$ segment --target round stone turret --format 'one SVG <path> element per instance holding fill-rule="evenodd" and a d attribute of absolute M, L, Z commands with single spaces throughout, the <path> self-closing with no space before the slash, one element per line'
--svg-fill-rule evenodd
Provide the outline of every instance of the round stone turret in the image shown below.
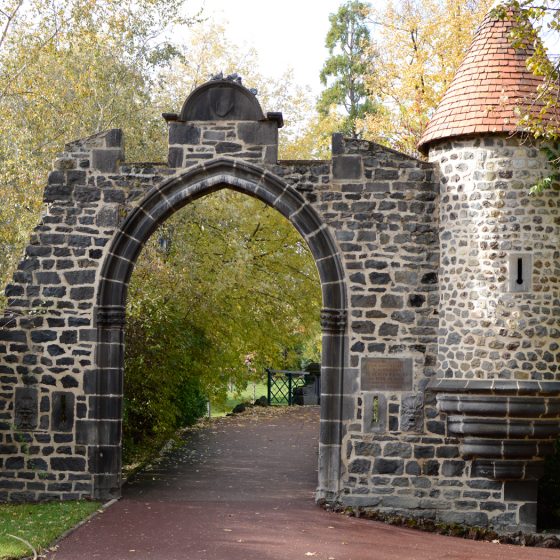
<path fill-rule="evenodd" d="M 440 291 L 437 378 L 430 386 L 437 393 L 439 410 L 447 417 L 447 435 L 461 438 L 463 458 L 472 459 L 471 476 L 485 476 L 499 480 L 536 480 L 541 472 L 542 460 L 560 431 L 558 393 L 560 384 L 560 200 L 558 190 L 550 189 L 540 195 L 530 195 L 530 187 L 549 174 L 548 158 L 537 142 L 521 137 L 518 121 L 524 109 L 533 103 L 541 80 L 527 70 L 526 62 L 532 51 L 515 49 L 510 42 L 511 20 L 497 18 L 491 11 L 478 29 L 467 56 L 422 137 L 419 147 L 440 170 Z M 531 529 L 535 523 L 534 507 L 519 523 Z"/>
<path fill-rule="evenodd" d="M 530 188 L 548 173 L 548 159 L 537 143 L 517 136 L 517 108 L 535 93 L 540 80 L 528 71 L 525 64 L 530 52 L 513 49 L 510 42 L 511 21 L 498 19 L 491 12 L 479 28 L 467 55 L 423 136 L 420 147 L 439 168 L 441 180 L 440 218 L 440 315 L 439 370 L 442 377 L 459 379 L 560 380 L 560 261 L 559 257 L 560 215 L 558 191 L 551 189 L 540 195 L 530 195 Z"/>

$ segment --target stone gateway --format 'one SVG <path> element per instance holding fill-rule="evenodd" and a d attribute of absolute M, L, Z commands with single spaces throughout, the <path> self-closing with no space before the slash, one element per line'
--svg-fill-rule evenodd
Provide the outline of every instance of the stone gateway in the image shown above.
<path fill-rule="evenodd" d="M 192 201 L 226 187 L 267 202 L 290 221 L 308 245 L 316 262 L 322 289 L 322 386 L 318 499 L 382 511 L 501 530 L 536 529 L 537 482 L 560 429 L 560 211 L 558 190 L 530 197 L 529 187 L 547 173 L 547 159 L 537 145 L 516 136 L 515 116 L 519 95 L 536 91 L 535 78 L 525 70 L 526 52 L 515 51 L 508 42 L 508 22 L 487 17 L 478 31 L 470 51 L 419 144 L 429 161 L 422 161 L 366 141 L 333 136 L 331 161 L 278 161 L 278 133 L 283 115 L 263 112 L 255 96 L 237 78 L 212 80 L 191 93 L 179 114 L 164 114 L 169 130 L 168 165 L 127 164 L 120 130 L 111 130 L 68 144 L 55 163 L 44 192 L 45 212 L 6 291 L 9 302 L 0 323 L 0 499 L 14 501 L 113 497 L 120 493 L 124 323 L 127 284 L 143 244 L 169 216 Z M 507 80 L 494 66 L 509 67 Z"/>

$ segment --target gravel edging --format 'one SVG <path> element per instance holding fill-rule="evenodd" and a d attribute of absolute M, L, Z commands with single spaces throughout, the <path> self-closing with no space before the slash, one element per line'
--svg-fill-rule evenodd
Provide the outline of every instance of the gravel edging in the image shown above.
<path fill-rule="evenodd" d="M 383 513 L 372 509 L 359 507 L 333 506 L 321 500 L 319 504 L 323 509 L 352 517 L 368 519 L 385 523 L 391 525 L 444 535 L 458 537 L 471 540 L 485 541 L 494 543 L 555 549 L 560 549 L 560 534 L 542 533 L 528 533 L 518 532 L 504 535 L 482 527 L 470 527 L 457 524 L 451 524 L 441 523 L 433 520 Z"/>

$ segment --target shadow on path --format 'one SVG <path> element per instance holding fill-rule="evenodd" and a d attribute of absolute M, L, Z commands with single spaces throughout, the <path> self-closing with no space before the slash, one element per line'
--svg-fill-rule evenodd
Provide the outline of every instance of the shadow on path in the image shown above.
<path fill-rule="evenodd" d="M 123 499 L 66 538 L 48 558 L 52 560 L 291 560 L 312 558 L 318 560 L 533 560 L 560 560 L 560 551 L 533 549 L 470 541 L 384 525 L 380 523 L 326 512 L 315 505 L 313 497 L 317 478 L 317 444 L 319 412 L 317 407 L 295 407 L 290 409 L 261 410 L 218 420 L 201 429 L 187 432 L 185 446 L 171 451 L 158 463 L 140 474 L 124 488 Z"/>

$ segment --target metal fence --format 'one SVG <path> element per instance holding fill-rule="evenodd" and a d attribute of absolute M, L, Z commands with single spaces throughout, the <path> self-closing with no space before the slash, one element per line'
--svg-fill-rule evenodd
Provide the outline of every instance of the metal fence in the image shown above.
<path fill-rule="evenodd" d="M 318 377 L 306 371 L 276 370 L 267 368 L 267 400 L 269 405 L 286 405 L 291 406 L 294 404 L 318 404 L 319 400 L 320 390 Z M 314 379 L 314 383 L 311 383 L 311 379 Z"/>

